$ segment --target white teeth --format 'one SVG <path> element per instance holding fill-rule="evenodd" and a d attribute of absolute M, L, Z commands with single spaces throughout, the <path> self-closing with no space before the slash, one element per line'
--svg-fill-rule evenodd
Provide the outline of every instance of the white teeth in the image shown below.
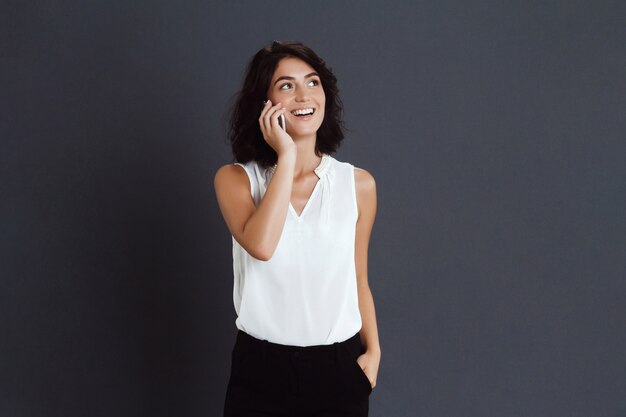
<path fill-rule="evenodd" d="M 301 109 L 292 111 L 291 113 L 295 115 L 300 115 L 313 114 L 314 110 L 315 109 L 309 108 L 305 109 Z"/>

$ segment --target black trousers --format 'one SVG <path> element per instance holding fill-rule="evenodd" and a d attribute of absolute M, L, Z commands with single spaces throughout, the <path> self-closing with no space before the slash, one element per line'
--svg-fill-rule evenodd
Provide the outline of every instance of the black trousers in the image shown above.
<path fill-rule="evenodd" d="M 368 378 L 355 359 L 364 352 L 358 332 L 347 340 L 329 345 L 321 345 L 301 347 L 277 344 L 258 339 L 238 329 L 232 355 L 231 368 L 224 407 L 224 417 L 368 417 L 369 399 L 372 389 Z"/>

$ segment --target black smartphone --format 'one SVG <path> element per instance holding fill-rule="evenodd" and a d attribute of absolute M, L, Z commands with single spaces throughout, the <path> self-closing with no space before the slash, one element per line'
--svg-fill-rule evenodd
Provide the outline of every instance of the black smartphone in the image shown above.
<path fill-rule="evenodd" d="M 280 126 L 284 131 L 285 129 L 285 118 L 284 114 L 281 114 L 278 119 L 278 122 Z M 268 100 L 264 100 L 263 103 L 263 107 L 266 105 L 267 101 Z"/>

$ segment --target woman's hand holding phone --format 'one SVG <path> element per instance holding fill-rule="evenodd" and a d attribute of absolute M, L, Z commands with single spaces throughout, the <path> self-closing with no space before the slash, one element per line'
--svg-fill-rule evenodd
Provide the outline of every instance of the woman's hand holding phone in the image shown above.
<path fill-rule="evenodd" d="M 284 114 L 287 109 L 280 107 L 281 103 L 272 106 L 271 100 L 267 100 L 264 104 L 263 109 L 259 118 L 259 123 L 261 131 L 265 140 L 276 152 L 279 156 L 284 152 L 296 146 L 293 139 L 289 136 L 284 128 L 280 126 L 278 119 L 281 116 L 284 124 Z"/>

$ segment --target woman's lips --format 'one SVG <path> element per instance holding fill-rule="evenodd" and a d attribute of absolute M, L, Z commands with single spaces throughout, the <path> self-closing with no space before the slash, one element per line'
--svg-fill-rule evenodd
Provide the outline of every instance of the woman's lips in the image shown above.
<path fill-rule="evenodd" d="M 290 112 L 289 112 L 293 117 L 294 119 L 299 120 L 306 121 L 311 120 L 311 118 L 315 115 L 316 111 L 316 109 L 311 107 L 308 107 L 313 109 L 313 112 L 310 114 L 306 116 L 298 116 Z"/>
<path fill-rule="evenodd" d="M 311 114 L 306 116 L 296 116 L 290 113 L 289 114 L 291 115 L 293 119 L 301 121 L 307 121 L 312 119 L 315 114 L 315 112 Z"/>
<path fill-rule="evenodd" d="M 313 119 L 312 118 L 314 114 L 310 114 L 312 115 L 304 116 L 295 116 L 293 117 L 297 120 L 303 121 L 307 121 L 311 119 Z"/>

